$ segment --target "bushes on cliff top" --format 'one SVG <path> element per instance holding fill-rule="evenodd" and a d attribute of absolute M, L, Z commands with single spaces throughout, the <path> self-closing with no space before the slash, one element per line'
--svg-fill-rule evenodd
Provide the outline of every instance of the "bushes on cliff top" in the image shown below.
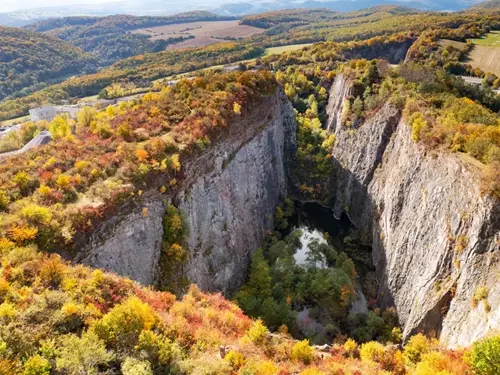
<path fill-rule="evenodd" d="M 4 237 L 12 225 L 38 227 L 38 232 L 34 241 L 44 249 L 55 245 L 68 246 L 77 232 L 88 231 L 97 220 L 125 200 L 140 197 L 144 184 L 164 192 L 175 187 L 181 177 L 181 159 L 197 151 L 201 140 L 204 145 L 223 131 L 234 114 L 234 103 L 242 106 L 255 99 L 273 92 L 276 82 L 269 72 L 239 73 L 212 75 L 202 78 L 181 81 L 174 87 L 167 87 L 160 93 L 147 94 L 141 101 L 121 104 L 117 107 L 111 107 L 99 113 L 83 108 L 75 128 L 65 118 L 56 118 L 49 127 L 56 137 L 51 143 L 23 154 L 6 159 L 0 166 L 1 208 L 4 212 L 0 230 Z"/>

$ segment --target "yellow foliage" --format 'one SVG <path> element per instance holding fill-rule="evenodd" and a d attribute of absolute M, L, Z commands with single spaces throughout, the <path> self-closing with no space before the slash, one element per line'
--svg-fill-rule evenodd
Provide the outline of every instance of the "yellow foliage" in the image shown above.
<path fill-rule="evenodd" d="M 232 350 L 223 358 L 230 363 L 231 367 L 235 370 L 237 370 L 243 366 L 245 362 L 244 355 L 239 352 Z"/>
<path fill-rule="evenodd" d="M 348 355 L 352 357 L 356 352 L 358 347 L 357 342 L 350 338 L 344 343 L 344 348 L 347 354 Z"/>
<path fill-rule="evenodd" d="M 383 345 L 379 342 L 371 341 L 372 342 L 365 343 L 361 345 L 360 356 L 363 361 L 372 362 L 380 362 L 383 358 L 384 353 L 385 349 Z"/>
<path fill-rule="evenodd" d="M 252 342 L 258 345 L 262 345 L 266 342 L 269 335 L 269 332 L 267 328 L 260 319 L 253 323 L 251 327 L 247 330 L 246 335 L 250 340 Z"/>
<path fill-rule="evenodd" d="M 56 184 L 62 189 L 67 189 L 71 184 L 71 177 L 67 175 L 63 174 L 59 175 L 56 181 Z"/>
<path fill-rule="evenodd" d="M 64 304 L 61 309 L 62 313 L 66 315 L 66 316 L 70 316 L 77 315 L 79 310 L 78 306 L 73 302 L 71 301 Z"/>
<path fill-rule="evenodd" d="M 8 238 L 4 237 L 0 237 L 0 254 L 4 254 L 11 250 L 15 245 L 14 242 L 10 241 Z"/>
<path fill-rule="evenodd" d="M 149 305 L 143 302 L 134 296 L 129 298 L 122 303 L 117 305 L 104 316 L 100 321 L 96 322 L 93 328 L 99 337 L 109 344 L 114 343 L 118 345 L 126 345 L 128 341 L 135 342 L 143 330 L 150 330 L 155 326 L 158 321 L 158 317 Z"/>
<path fill-rule="evenodd" d="M 5 302 L 0 305 L 0 318 L 5 318 L 9 319 L 13 317 L 16 313 L 16 310 L 14 305 L 10 303 L 6 302 Z"/>
<path fill-rule="evenodd" d="M 52 219 L 52 214 L 49 209 L 49 208 L 41 206 L 34 204 L 29 204 L 22 208 L 20 214 L 25 219 L 30 223 L 35 224 L 48 224 Z"/>
<path fill-rule="evenodd" d="M 76 169 L 80 172 L 84 171 L 86 169 L 90 166 L 90 162 L 82 160 L 78 161 L 76 161 L 74 165 Z"/>
<path fill-rule="evenodd" d="M 181 169 L 180 157 L 179 154 L 173 154 L 171 158 L 172 167 L 174 171 L 179 172 Z"/>
<path fill-rule="evenodd" d="M 52 189 L 49 186 L 45 185 L 41 185 L 38 190 L 38 192 L 42 197 L 46 197 L 50 195 L 52 193 Z"/>
<path fill-rule="evenodd" d="M 422 355 L 428 352 L 431 348 L 435 346 L 434 342 L 421 334 L 418 334 L 411 337 L 405 347 L 404 352 L 404 356 L 407 361 L 414 364 L 420 361 Z"/>
<path fill-rule="evenodd" d="M 292 357 L 294 360 L 303 362 L 305 364 L 309 364 L 312 360 L 314 356 L 314 352 L 313 348 L 309 345 L 309 341 L 308 340 L 305 340 L 298 342 L 293 346 L 292 351 Z"/>
<path fill-rule="evenodd" d="M 300 371 L 300 375 L 326 375 L 326 373 L 318 369 L 313 367 L 305 370 L 301 372 Z"/>
<path fill-rule="evenodd" d="M 21 244 L 25 242 L 31 241 L 35 239 L 38 233 L 38 228 L 31 226 L 19 226 L 18 224 L 14 224 L 9 230 L 8 234 L 10 239 L 16 243 Z"/>
<path fill-rule="evenodd" d="M 279 369 L 275 364 L 269 361 L 263 361 L 258 363 L 254 365 L 256 375 L 274 375 L 278 373 Z"/>
<path fill-rule="evenodd" d="M 241 115 L 241 105 L 239 103 L 235 102 L 233 104 L 233 111 L 234 113 L 239 115 L 240 113 Z"/>

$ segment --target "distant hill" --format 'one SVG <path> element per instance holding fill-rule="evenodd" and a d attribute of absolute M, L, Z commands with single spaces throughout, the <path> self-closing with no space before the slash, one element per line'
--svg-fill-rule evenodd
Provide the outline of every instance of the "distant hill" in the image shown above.
<path fill-rule="evenodd" d="M 492 0 L 488 1 L 482 2 L 470 8 L 472 10 L 500 10 L 500 0 Z"/>
<path fill-rule="evenodd" d="M 42 88 L 48 84 L 57 82 L 69 76 L 94 72 L 97 66 L 97 62 L 95 58 L 69 43 L 47 35 L 24 29 L 0 26 L 0 99 L 11 96 L 24 95 Z"/>
<path fill-rule="evenodd" d="M 167 45 L 183 41 L 190 36 L 181 35 L 164 40 L 151 40 L 147 35 L 134 34 L 129 31 L 133 30 L 156 26 L 191 22 L 208 21 L 234 20 L 234 17 L 220 16 L 204 11 L 196 11 L 163 17 L 119 15 L 104 17 L 91 17 L 87 16 L 58 18 L 40 21 L 26 27 L 31 30 L 42 32 L 69 42 L 85 51 L 94 54 L 103 66 L 109 65 L 119 60 L 136 55 L 164 50 Z"/>
<path fill-rule="evenodd" d="M 214 1 L 196 5 L 197 9 L 207 11 L 224 16 L 242 16 L 273 11 L 300 8 L 323 8 L 343 12 L 350 12 L 365 8 L 387 4 L 403 6 L 429 11 L 453 11 L 462 10 L 479 2 L 478 0 L 442 0 L 438 1 L 422 0 L 328 0 L 324 1 L 314 0 L 307 0 L 251 1 L 246 0 L 240 1 L 220 4 Z M 109 3 L 80 5 L 69 4 L 63 7 L 47 7 L 23 10 L 0 14 L 0 25 L 13 25 L 18 26 L 26 24 L 26 20 L 35 20 L 76 16 L 106 16 L 118 14 L 145 15 L 169 15 L 193 10 L 193 2 L 166 2 L 162 0 L 143 0 L 134 2 L 126 0 L 117 0 Z"/>

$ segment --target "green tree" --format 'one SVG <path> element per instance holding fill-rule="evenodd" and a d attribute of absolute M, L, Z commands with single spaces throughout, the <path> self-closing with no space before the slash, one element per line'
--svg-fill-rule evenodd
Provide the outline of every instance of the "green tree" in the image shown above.
<path fill-rule="evenodd" d="M 495 375 L 500 374 L 500 335 L 482 340 L 473 344 L 472 350 L 466 358 L 468 362 L 474 370 L 477 375 Z"/>

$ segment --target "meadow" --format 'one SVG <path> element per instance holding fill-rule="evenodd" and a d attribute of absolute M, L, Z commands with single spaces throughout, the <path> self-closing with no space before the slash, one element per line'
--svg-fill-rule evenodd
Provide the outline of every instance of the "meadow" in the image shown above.
<path fill-rule="evenodd" d="M 500 75 L 500 32 L 492 32 L 487 34 L 482 38 L 472 39 L 470 40 L 474 45 L 468 56 L 468 61 L 465 61 L 474 68 L 478 68 L 484 71 Z M 458 49 L 465 47 L 465 43 L 451 40 L 442 40 L 441 45 L 450 45 Z"/>

